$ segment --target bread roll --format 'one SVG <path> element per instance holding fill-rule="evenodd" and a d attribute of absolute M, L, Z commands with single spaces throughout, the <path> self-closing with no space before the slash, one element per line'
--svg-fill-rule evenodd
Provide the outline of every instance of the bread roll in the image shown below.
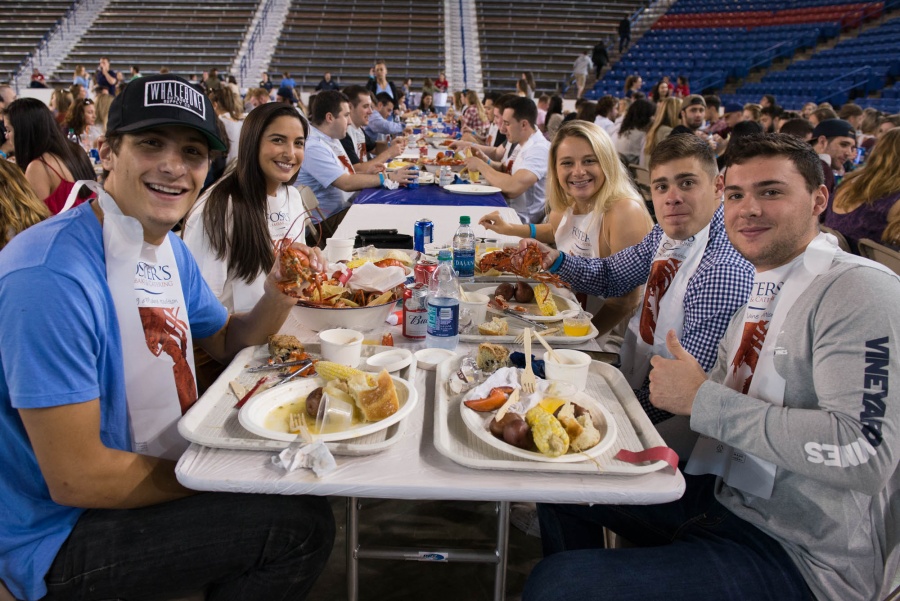
<path fill-rule="evenodd" d="M 480 334 L 490 336 L 503 336 L 508 334 L 508 322 L 503 318 L 493 317 L 492 321 L 479 324 L 478 329 Z"/>
<path fill-rule="evenodd" d="M 374 386 L 370 384 L 369 377 L 365 374 L 361 374 L 351 377 L 348 381 L 349 390 L 362 414 L 365 420 L 371 422 L 379 421 L 392 415 L 399 410 L 399 402 L 393 380 L 387 370 L 382 370 L 375 380 Z"/>

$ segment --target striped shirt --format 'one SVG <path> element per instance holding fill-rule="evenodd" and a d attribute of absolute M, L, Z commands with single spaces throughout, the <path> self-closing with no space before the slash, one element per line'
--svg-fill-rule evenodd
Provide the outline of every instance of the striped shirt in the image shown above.
<path fill-rule="evenodd" d="M 720 204 L 711 221 L 709 239 L 700 264 L 688 283 L 683 301 L 684 321 L 681 344 L 700 364 L 707 373 L 713 367 L 719 342 L 723 336 L 732 315 L 747 301 L 754 277 L 754 268 L 732 246 L 725 233 L 723 209 Z M 603 298 L 623 296 L 635 288 L 646 283 L 655 253 L 664 231 L 657 224 L 640 243 L 604 259 L 577 257 L 565 254 L 557 273 L 563 280 L 572 284 L 574 290 Z M 652 406 L 649 401 L 649 378 L 634 392 L 654 424 L 672 416 Z M 626 365 L 633 358 L 622 356 L 622 364 Z"/>

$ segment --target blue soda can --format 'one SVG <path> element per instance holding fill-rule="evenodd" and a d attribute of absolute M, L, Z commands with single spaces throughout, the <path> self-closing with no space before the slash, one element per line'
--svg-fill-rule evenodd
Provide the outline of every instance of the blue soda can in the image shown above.
<path fill-rule="evenodd" d="M 93 163 L 98 164 L 100 163 L 100 159 L 99 152 L 97 149 L 93 148 L 89 150 L 89 154 L 93 162 Z"/>
<path fill-rule="evenodd" d="M 423 218 L 416 221 L 414 227 L 414 249 L 420 252 L 425 253 L 425 244 L 431 244 L 433 240 L 433 222 L 429 219 Z"/>
<path fill-rule="evenodd" d="M 416 177 L 406 185 L 410 189 L 415 189 L 419 188 L 419 184 L 418 180 L 419 174 L 419 168 L 414 165 L 409 168 L 409 172 Z"/>

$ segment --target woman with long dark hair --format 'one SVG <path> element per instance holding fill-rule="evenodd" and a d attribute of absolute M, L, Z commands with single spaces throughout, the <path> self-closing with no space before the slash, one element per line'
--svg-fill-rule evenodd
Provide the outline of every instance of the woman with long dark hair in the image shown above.
<path fill-rule="evenodd" d="M 647 132 L 653 121 L 656 108 L 651 101 L 643 98 L 634 101 L 628 109 L 624 117 L 618 132 L 611 137 L 619 155 L 625 159 L 627 163 L 632 164 L 638 163 Z"/>
<path fill-rule="evenodd" d="M 275 261 L 273 241 L 286 237 L 302 237 L 305 221 L 303 217 L 304 207 L 300 191 L 293 186 L 303 159 L 308 126 L 296 110 L 289 105 L 270 103 L 258 107 L 250 112 L 241 131 L 237 160 L 233 169 L 199 199 L 187 217 L 182 237 L 192 252 L 205 279 L 222 303 L 233 313 L 250 310 L 262 295 L 264 282 Z"/>
<path fill-rule="evenodd" d="M 552 141 L 554 136 L 563 122 L 563 98 L 559 95 L 553 95 L 550 99 L 545 119 L 545 124 L 546 130 L 545 135 L 547 139 Z"/>
<path fill-rule="evenodd" d="M 93 167 L 84 150 L 78 145 L 65 138 L 50 110 L 42 101 L 34 98 L 21 98 L 8 105 L 4 118 L 8 136 L 12 137 L 17 164 L 24 170 L 25 176 L 38 198 L 42 199 L 52 214 L 57 214 L 64 208 L 70 192 L 77 180 L 94 180 L 96 176 Z M 83 187 L 72 207 L 93 196 L 89 189 Z"/>

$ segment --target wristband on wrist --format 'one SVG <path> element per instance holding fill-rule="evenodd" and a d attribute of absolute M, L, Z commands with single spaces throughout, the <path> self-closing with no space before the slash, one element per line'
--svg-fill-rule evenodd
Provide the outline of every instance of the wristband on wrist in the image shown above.
<path fill-rule="evenodd" d="M 380 184 L 383 188 L 385 184 L 385 177 L 384 173 L 380 172 L 378 174 L 380 180 Z"/>
<path fill-rule="evenodd" d="M 4 159 L 8 159 L 8 154 L 5 152 L 1 150 L 0 151 L 0 157 L 2 157 Z"/>
<path fill-rule="evenodd" d="M 551 273 L 556 273 L 560 268 L 564 258 L 565 254 L 564 252 L 560 251 L 558 256 L 554 263 L 549 267 L 548 271 Z"/>
<path fill-rule="evenodd" d="M 536 226 L 533 224 L 528 224 L 529 230 L 529 234 L 530 238 L 536 238 Z"/>

